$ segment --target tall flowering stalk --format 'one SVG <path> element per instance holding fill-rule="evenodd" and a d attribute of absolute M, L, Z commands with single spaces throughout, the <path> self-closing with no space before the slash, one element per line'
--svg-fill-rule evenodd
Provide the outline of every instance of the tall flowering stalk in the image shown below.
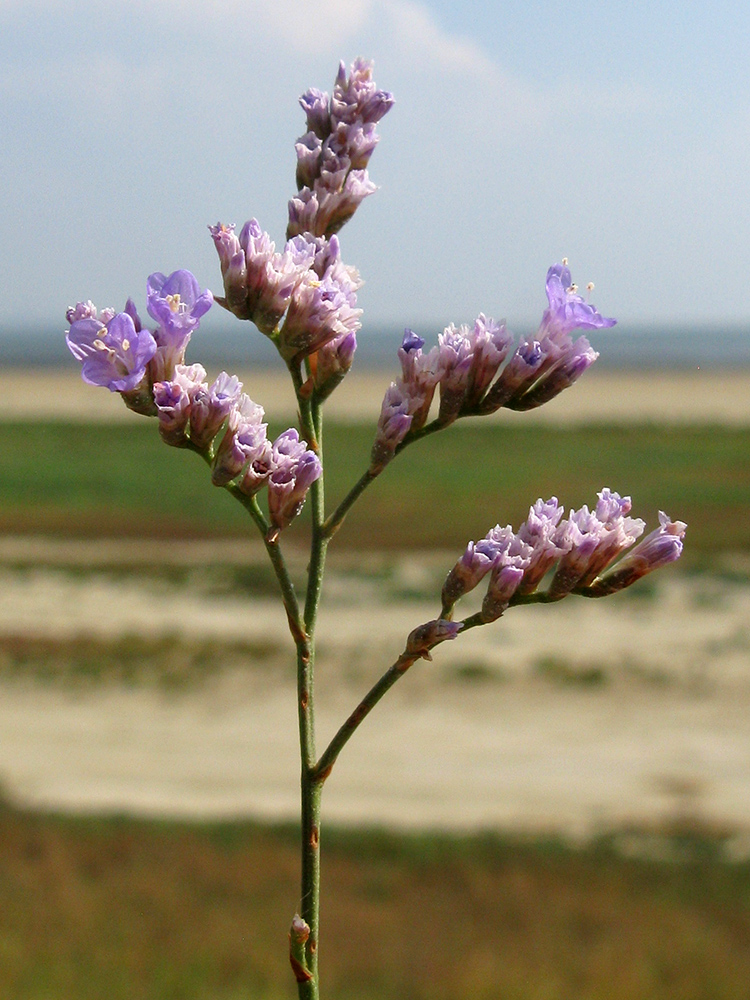
<path fill-rule="evenodd" d="M 318 969 L 321 795 L 340 752 L 378 701 L 419 659 L 431 659 L 435 646 L 495 621 L 516 605 L 556 602 L 572 595 L 595 598 L 613 594 L 681 555 L 686 525 L 660 512 L 660 526 L 639 542 L 645 522 L 630 516 L 631 499 L 604 487 L 593 505 L 566 512 L 556 497 L 534 502 L 523 525 L 490 528 L 483 539 L 471 541 L 445 577 L 436 618 L 416 626 L 406 638 L 403 651 L 348 716 L 326 748 L 319 752 L 315 735 L 315 636 L 327 547 L 358 497 L 408 445 L 465 417 L 480 417 L 504 408 L 524 411 L 543 405 L 579 379 L 597 357 L 584 332 L 614 325 L 577 290 L 566 260 L 550 266 L 546 279 L 547 304 L 536 335 L 517 341 L 504 325 L 481 313 L 472 324 L 446 327 L 428 351 L 422 338 L 407 328 L 398 355 L 401 373 L 386 390 L 367 469 L 329 514 L 325 510 L 323 468 L 323 404 L 352 367 L 361 312 L 356 303 L 361 277 L 343 258 L 337 233 L 374 188 L 366 169 L 379 138 L 375 126 L 393 105 L 393 96 L 375 87 L 371 63 L 358 58 L 348 71 L 342 62 L 331 95 L 312 88 L 300 98 L 308 129 L 297 142 L 297 192 L 290 201 L 287 239 L 281 251 L 253 218 L 236 235 L 235 226 L 219 223 L 209 227 L 219 258 L 224 294 L 214 300 L 272 340 L 293 381 L 299 409 L 299 428 L 288 428 L 271 442 L 262 406 L 247 395 L 237 377 L 222 371 L 211 383 L 203 366 L 185 361 L 187 345 L 215 298 L 190 272 L 154 273 L 147 280 L 146 303 L 155 328 L 145 329 L 130 298 L 121 313 L 82 301 L 68 310 L 67 346 L 81 363 L 84 382 L 118 392 L 131 410 L 155 417 L 164 443 L 197 453 L 209 467 L 211 483 L 230 492 L 247 511 L 261 535 L 277 578 L 296 650 L 298 723 L 301 764 L 301 893 L 289 933 L 289 958 L 301 998 L 319 998 Z M 285 564 L 280 536 L 300 513 L 309 494 L 312 524 L 306 593 L 299 598 Z M 456 612 L 464 596 L 486 585 L 480 610 L 461 618 Z"/>

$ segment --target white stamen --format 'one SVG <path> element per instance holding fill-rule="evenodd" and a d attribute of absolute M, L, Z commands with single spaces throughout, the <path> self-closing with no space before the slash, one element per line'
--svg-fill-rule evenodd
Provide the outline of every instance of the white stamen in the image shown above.
<path fill-rule="evenodd" d="M 97 338 L 92 342 L 92 346 L 97 350 L 102 351 L 107 351 L 108 347 L 101 339 Z"/>
<path fill-rule="evenodd" d="M 595 286 L 593 282 L 588 282 L 586 288 L 589 293 L 593 291 Z"/>
<path fill-rule="evenodd" d="M 122 342 L 122 347 L 123 351 L 128 351 L 130 348 L 130 343 L 129 341 L 126 337 Z"/>
<path fill-rule="evenodd" d="M 577 293 L 578 289 L 578 288 L 577 284 L 573 283 L 567 289 L 567 293 L 569 294 L 573 294 Z"/>
<path fill-rule="evenodd" d="M 181 302 L 179 293 L 174 293 L 176 294 L 166 296 L 166 300 L 172 312 L 175 313 L 185 310 L 185 305 Z"/>
<path fill-rule="evenodd" d="M 567 257 L 563 257 L 562 260 L 562 264 L 567 267 L 568 265 L 568 259 Z"/>

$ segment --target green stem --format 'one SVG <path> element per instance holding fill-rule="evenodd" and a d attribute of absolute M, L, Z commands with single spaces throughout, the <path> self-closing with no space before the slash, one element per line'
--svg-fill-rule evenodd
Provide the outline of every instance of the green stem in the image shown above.
<path fill-rule="evenodd" d="M 371 710 L 392 686 L 397 682 L 420 656 L 404 652 L 399 658 L 383 675 L 370 690 L 336 733 L 314 768 L 314 777 L 321 783 L 327 779 L 342 749 Z"/>
<path fill-rule="evenodd" d="M 378 473 L 373 473 L 368 469 L 360 478 L 336 509 L 323 524 L 321 529 L 324 537 L 330 539 L 340 527 L 348 512 L 358 498 L 376 477 Z"/>
<path fill-rule="evenodd" d="M 297 665 L 298 689 L 298 715 L 301 761 L 301 895 L 300 914 L 311 930 L 305 945 L 305 967 L 310 977 L 297 980 L 300 1000 L 319 1000 L 318 967 L 320 869 L 320 828 L 322 783 L 314 772 L 316 756 L 314 701 L 315 630 L 323 580 L 328 539 L 321 530 L 325 517 L 324 494 L 324 478 L 322 474 L 311 486 L 312 534 L 308 579 L 303 620 L 306 640 L 298 645 Z M 318 401 L 303 397 L 295 379 L 303 431 L 313 441 L 322 465 L 323 426 L 321 405 Z"/>
<path fill-rule="evenodd" d="M 349 492 L 322 526 L 322 531 L 325 537 L 330 539 L 340 527 L 351 507 L 370 484 L 376 479 L 380 472 L 372 472 L 369 468 L 353 486 Z M 434 433 L 449 425 L 441 424 L 437 419 L 430 423 L 412 435 L 408 435 L 396 448 L 395 455 L 399 454 L 410 444 Z"/>
<path fill-rule="evenodd" d="M 291 578 L 278 542 L 278 535 L 271 537 L 270 527 L 255 498 L 244 494 L 235 484 L 224 487 L 249 513 L 259 530 L 280 586 L 283 601 L 292 634 L 297 643 L 297 637 L 305 634 L 299 604 Z M 184 446 L 199 455 L 211 467 L 212 457 L 210 450 L 198 448 L 188 441 Z"/>
<path fill-rule="evenodd" d="M 281 589 L 283 602 L 289 622 L 289 626 L 296 643 L 305 636 L 305 630 L 297 596 L 278 540 L 278 535 L 272 537 L 269 524 L 259 507 L 256 498 L 247 496 L 236 486 L 231 485 L 226 488 L 242 505 L 248 512 L 258 527 Z"/>

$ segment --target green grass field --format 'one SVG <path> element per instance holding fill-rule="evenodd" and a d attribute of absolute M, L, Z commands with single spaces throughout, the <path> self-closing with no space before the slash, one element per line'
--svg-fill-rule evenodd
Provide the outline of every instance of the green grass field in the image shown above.
<path fill-rule="evenodd" d="M 554 842 L 527 842 L 492 836 L 468 838 L 327 831 L 325 838 L 321 973 L 329 1000 L 716 1000 L 746 1000 L 750 978 L 750 864 L 727 864 L 715 855 L 716 842 L 687 829 L 670 841 L 683 860 L 653 861 L 625 857 L 605 842 L 577 851 Z M 0 991 L 3 1000 L 288 1000 L 297 995 L 286 958 L 286 936 L 297 894 L 296 833 L 240 823 L 201 825 L 127 820 L 48 817 L 3 809 L 0 813 Z"/>
<path fill-rule="evenodd" d="M 513 431 L 499 423 L 463 423 L 413 445 L 395 460 L 357 503 L 335 545 L 356 548 L 409 547 L 462 547 L 498 522 L 518 525 L 535 499 L 556 494 L 567 507 L 595 501 L 596 492 L 604 485 L 633 496 L 635 513 L 654 525 L 658 508 L 689 523 L 687 556 L 750 549 L 750 519 L 746 518 L 750 491 L 750 428 L 597 427 L 559 430 L 539 426 Z M 131 425 L 0 424 L 0 531 L 86 537 L 93 535 L 171 537 L 238 535 L 252 528 L 244 511 L 225 491 L 211 487 L 206 468 L 197 456 L 162 445 L 152 421 Z M 365 469 L 372 440 L 371 428 L 333 425 L 326 429 L 328 507 L 336 503 Z M 302 539 L 305 518 L 286 533 L 290 541 Z"/>

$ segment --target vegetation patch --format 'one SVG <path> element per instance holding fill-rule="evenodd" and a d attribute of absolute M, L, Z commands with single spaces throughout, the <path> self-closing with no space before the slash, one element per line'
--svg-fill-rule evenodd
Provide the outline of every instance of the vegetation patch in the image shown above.
<path fill-rule="evenodd" d="M 328 890 L 321 948 L 331 1000 L 452 1000 L 459 997 L 524 1000 L 745 1000 L 750 979 L 750 863 L 725 861 L 726 833 L 683 823 L 679 830 L 622 831 L 577 849 L 554 837 L 403 835 L 376 831 L 324 830 Z M 74 818 L 21 812 L 0 807 L 0 994 L 4 1000 L 239 1000 L 286 1000 L 295 994 L 284 946 L 298 884 L 297 833 L 292 827 L 268 828 L 249 823 L 197 824 L 139 821 L 126 818 Z"/>
<path fill-rule="evenodd" d="M 94 638 L 54 639 L 0 635 L 0 677 L 7 679 L 43 681 L 79 687 L 104 684 L 145 685 L 171 690 L 192 689 L 227 669 L 268 670 L 283 653 L 283 647 L 272 640 L 248 642 L 222 642 L 211 638 L 190 640 L 178 636 L 152 637 L 125 635 L 111 642 Z"/>

